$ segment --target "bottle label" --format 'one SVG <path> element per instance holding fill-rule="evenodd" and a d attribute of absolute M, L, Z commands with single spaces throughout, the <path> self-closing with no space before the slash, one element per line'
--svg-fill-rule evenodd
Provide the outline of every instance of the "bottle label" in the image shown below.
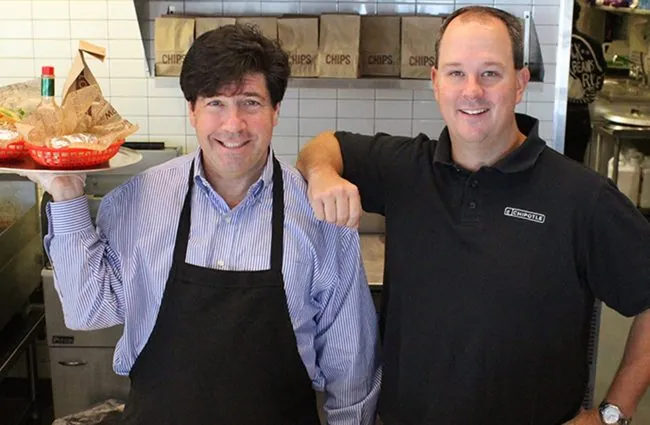
<path fill-rule="evenodd" d="M 55 82 L 54 78 L 42 78 L 41 81 L 41 96 L 44 97 L 53 97 L 55 93 L 54 89 L 55 87 Z"/>

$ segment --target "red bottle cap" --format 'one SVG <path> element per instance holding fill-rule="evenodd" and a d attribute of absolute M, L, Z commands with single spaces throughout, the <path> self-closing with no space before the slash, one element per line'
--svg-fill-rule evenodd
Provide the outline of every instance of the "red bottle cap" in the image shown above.
<path fill-rule="evenodd" d="M 43 66 L 42 69 L 42 75 L 49 76 L 54 76 L 54 67 L 50 66 Z"/>

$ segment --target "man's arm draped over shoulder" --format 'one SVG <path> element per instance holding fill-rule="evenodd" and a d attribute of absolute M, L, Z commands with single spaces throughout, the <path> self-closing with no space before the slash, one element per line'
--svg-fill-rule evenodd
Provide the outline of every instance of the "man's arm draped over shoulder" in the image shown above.
<path fill-rule="evenodd" d="M 331 223 L 353 227 L 357 225 L 361 212 L 361 203 L 365 211 L 383 214 L 385 199 L 385 175 L 392 166 L 395 155 L 404 143 L 410 143 L 413 139 L 405 137 L 396 137 L 381 133 L 371 136 L 341 131 L 321 133 L 304 146 L 298 157 L 297 167 L 309 183 L 308 194 L 317 217 Z"/>
<path fill-rule="evenodd" d="M 324 132 L 317 136 L 304 147 L 299 154 L 296 166 L 308 182 L 308 197 L 315 214 L 318 219 L 342 226 L 357 227 L 361 213 L 361 208 L 358 190 L 356 186 L 341 177 L 343 170 L 343 159 L 338 140 L 332 132 Z"/>

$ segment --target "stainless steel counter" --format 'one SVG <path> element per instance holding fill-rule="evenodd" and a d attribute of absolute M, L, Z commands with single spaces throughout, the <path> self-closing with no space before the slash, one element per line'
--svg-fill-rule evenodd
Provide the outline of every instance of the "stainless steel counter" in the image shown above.
<path fill-rule="evenodd" d="M 384 234 L 360 234 L 362 258 L 368 281 L 371 286 L 378 286 L 383 284 L 384 258 Z"/>

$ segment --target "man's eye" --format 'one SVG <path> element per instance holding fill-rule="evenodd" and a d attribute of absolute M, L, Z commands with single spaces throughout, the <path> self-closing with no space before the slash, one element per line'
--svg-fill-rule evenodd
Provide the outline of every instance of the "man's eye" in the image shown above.
<path fill-rule="evenodd" d="M 459 77 L 463 76 L 463 75 L 462 71 L 450 71 L 449 74 L 449 76 L 455 77 Z"/>
<path fill-rule="evenodd" d="M 209 102 L 208 102 L 207 106 L 215 107 L 219 107 L 224 105 L 223 104 L 221 101 L 217 100 L 213 100 Z"/>
<path fill-rule="evenodd" d="M 261 104 L 259 101 L 251 99 L 248 99 L 244 101 L 244 104 L 247 106 L 260 106 Z"/>
<path fill-rule="evenodd" d="M 482 74 L 486 77 L 491 78 L 498 77 L 499 75 L 499 73 L 495 71 L 486 71 Z"/>

